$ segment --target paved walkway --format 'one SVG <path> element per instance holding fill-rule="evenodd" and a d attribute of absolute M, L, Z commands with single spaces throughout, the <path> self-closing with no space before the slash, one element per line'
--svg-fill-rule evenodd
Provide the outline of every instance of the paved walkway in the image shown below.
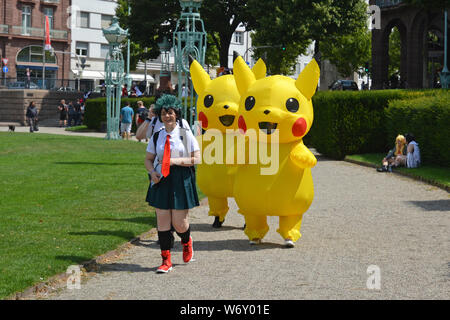
<path fill-rule="evenodd" d="M 79 136 L 84 136 L 97 137 L 104 138 L 106 135 L 106 133 L 90 132 L 76 132 L 66 131 L 65 128 L 55 127 L 48 127 L 40 126 L 39 131 L 32 133 L 35 134 L 43 133 L 54 134 L 70 135 Z M 29 127 L 27 126 L 18 126 L 15 128 L 15 132 L 29 132 Z M 8 131 L 8 127 L 6 126 L 0 126 L 0 132 L 4 132 Z"/>
<path fill-rule="evenodd" d="M 168 274 L 158 274 L 154 272 L 161 262 L 159 247 L 156 243 L 156 233 L 150 233 L 149 237 L 138 242 L 113 262 L 103 264 L 97 274 L 83 281 L 79 290 L 64 289 L 50 295 L 50 299 L 255 299 L 450 299 L 450 193 L 436 187 L 401 176 L 377 172 L 373 169 L 345 162 L 320 159 L 316 167 L 312 170 L 315 187 L 315 198 L 312 205 L 304 217 L 301 231 L 303 235 L 292 250 L 283 248 L 283 241 L 276 231 L 278 220 L 275 216 L 268 219 L 270 230 L 260 246 L 250 246 L 242 228 L 245 220 L 237 212 L 235 201 L 229 200 L 231 208 L 222 229 L 212 229 L 213 218 L 207 216 L 207 206 L 201 206 L 191 211 L 190 218 L 196 260 L 186 265 L 182 262 L 180 242 L 176 243 L 173 253 L 174 270 Z M 369 275 L 366 270 L 372 265 L 379 267 L 381 278 L 381 290 L 369 290 L 366 285 Z M 42 127 L 40 132 L 68 134 L 63 129 Z"/>
<path fill-rule="evenodd" d="M 53 299 L 253 299 L 450 299 L 450 198 L 447 192 L 429 185 L 396 175 L 381 174 L 372 169 L 340 161 L 331 161 L 322 159 L 313 170 L 316 195 L 312 206 L 304 217 L 301 231 L 303 236 L 293 249 L 282 248 L 282 239 L 275 231 L 277 227 L 277 218 L 269 218 L 270 229 L 263 244 L 251 247 L 242 229 L 245 220 L 238 213 L 234 201 L 229 201 L 231 209 L 222 228 L 218 230 L 211 228 L 212 218 L 207 216 L 207 206 L 202 206 L 192 210 L 190 219 L 196 260 L 188 264 L 182 264 L 181 245 L 177 243 L 173 252 L 174 271 L 163 275 L 154 273 L 160 262 L 160 251 L 156 241 L 156 234 L 132 247 L 120 260 L 101 266 L 101 272 L 82 283 L 80 290 L 64 290 L 49 297 Z M 368 268 L 371 264 L 379 267 L 381 276 L 381 290 L 367 290 Z"/>

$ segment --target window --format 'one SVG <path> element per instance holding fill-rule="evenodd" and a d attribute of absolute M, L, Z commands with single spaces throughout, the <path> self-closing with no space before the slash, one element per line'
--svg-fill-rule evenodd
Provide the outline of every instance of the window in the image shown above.
<path fill-rule="evenodd" d="M 89 28 L 89 13 L 87 12 L 78 12 L 77 19 L 77 27 L 84 28 Z"/>
<path fill-rule="evenodd" d="M 102 58 L 106 58 L 109 51 L 109 45 L 101 44 L 101 56 Z"/>
<path fill-rule="evenodd" d="M 31 31 L 30 29 L 31 27 L 31 7 L 29 6 L 22 6 L 22 33 L 25 35 L 29 35 Z"/>
<path fill-rule="evenodd" d="M 88 56 L 88 43 L 84 42 L 76 42 L 76 54 L 82 56 Z"/>
<path fill-rule="evenodd" d="M 16 61 L 19 62 L 31 62 L 42 63 L 43 61 L 43 47 L 41 46 L 28 46 L 19 51 L 17 55 Z M 47 63 L 56 63 L 56 56 L 54 55 L 52 56 L 50 52 L 46 50 L 45 55 L 46 64 Z"/>
<path fill-rule="evenodd" d="M 234 35 L 234 42 L 237 43 L 242 44 L 244 43 L 243 38 L 243 32 L 235 32 Z"/>
<path fill-rule="evenodd" d="M 101 27 L 103 28 L 107 28 L 111 25 L 113 16 L 109 15 L 101 15 Z"/>
<path fill-rule="evenodd" d="M 49 20 L 49 26 L 50 30 L 53 29 L 53 8 L 45 8 L 43 9 L 44 15 L 45 16 L 47 16 Z"/>

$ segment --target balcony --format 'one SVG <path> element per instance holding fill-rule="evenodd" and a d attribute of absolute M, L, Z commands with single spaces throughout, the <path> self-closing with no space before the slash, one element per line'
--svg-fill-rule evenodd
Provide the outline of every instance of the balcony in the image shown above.
<path fill-rule="evenodd" d="M 0 34 L 8 34 L 9 32 L 9 26 L 7 25 L 0 24 Z"/>
<path fill-rule="evenodd" d="M 12 30 L 10 30 L 10 34 L 20 35 L 27 36 L 43 38 L 44 36 L 44 29 L 42 28 L 35 28 L 19 26 L 12 26 Z M 67 39 L 68 37 L 67 31 L 61 30 L 50 30 L 50 38 L 55 39 Z"/>
<path fill-rule="evenodd" d="M 58 5 L 60 1 L 58 0 L 40 0 L 42 4 L 53 5 Z"/>
<path fill-rule="evenodd" d="M 400 5 L 403 1 L 401 0 L 377 0 L 376 3 L 377 6 L 381 8 L 391 7 Z"/>

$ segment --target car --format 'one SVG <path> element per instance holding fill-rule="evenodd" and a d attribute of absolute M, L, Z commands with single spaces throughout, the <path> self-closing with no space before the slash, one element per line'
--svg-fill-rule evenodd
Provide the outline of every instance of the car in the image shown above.
<path fill-rule="evenodd" d="M 342 79 L 344 80 L 337 80 L 331 85 L 329 87 L 330 90 L 350 90 L 357 91 L 359 90 L 358 86 L 356 82 L 352 80 L 348 80 Z"/>
<path fill-rule="evenodd" d="M 64 87 L 55 88 L 56 92 L 57 91 L 72 92 L 76 90 L 75 89 L 71 87 L 66 87 L 62 86 Z"/>
<path fill-rule="evenodd" d="M 16 81 L 18 82 L 13 82 L 8 84 L 8 89 L 27 89 L 25 81 Z M 30 82 L 29 87 L 29 89 L 35 89 L 39 89 L 39 86 L 32 82 Z"/>

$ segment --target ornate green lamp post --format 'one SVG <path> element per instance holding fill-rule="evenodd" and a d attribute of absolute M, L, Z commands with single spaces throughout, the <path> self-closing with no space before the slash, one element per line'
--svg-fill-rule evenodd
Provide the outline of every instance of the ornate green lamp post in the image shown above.
<path fill-rule="evenodd" d="M 128 35 L 127 30 L 123 30 L 118 23 L 118 19 L 114 17 L 111 25 L 107 28 L 102 30 L 105 37 L 109 44 L 109 51 L 105 61 L 105 79 L 107 103 L 107 134 L 105 138 L 109 140 L 116 140 L 121 139 L 119 132 L 119 120 L 121 96 L 121 90 L 124 79 L 124 62 L 122 53 L 119 46 Z"/>
<path fill-rule="evenodd" d="M 448 23 L 447 19 L 448 17 L 447 13 L 447 9 L 445 9 L 444 18 L 445 16 L 444 25 L 444 65 L 443 69 L 440 73 L 440 77 L 441 83 L 442 88 L 448 89 L 450 85 L 450 73 L 448 69 L 447 63 L 448 51 Z"/>
<path fill-rule="evenodd" d="M 170 55 L 171 45 L 168 41 L 167 37 L 164 37 L 162 42 L 158 43 L 158 46 L 160 50 L 161 65 L 160 78 L 160 88 L 161 90 L 165 90 L 168 85 L 169 81 L 171 77 L 170 70 Z"/>
<path fill-rule="evenodd" d="M 207 42 L 206 37 L 207 35 L 205 31 L 204 24 L 200 16 L 199 9 L 203 0 L 179 0 L 182 10 L 180 18 L 177 22 L 177 26 L 173 36 L 173 43 L 175 50 L 175 61 L 178 74 L 178 96 L 183 102 L 183 115 L 192 126 L 196 116 L 195 108 L 194 91 L 192 82 L 189 76 L 189 57 L 196 59 L 202 65 L 204 65 L 206 48 Z M 183 99 L 183 94 L 189 92 L 190 99 Z M 190 112 L 188 113 L 188 103 Z M 186 85 L 183 91 L 183 85 Z"/>

